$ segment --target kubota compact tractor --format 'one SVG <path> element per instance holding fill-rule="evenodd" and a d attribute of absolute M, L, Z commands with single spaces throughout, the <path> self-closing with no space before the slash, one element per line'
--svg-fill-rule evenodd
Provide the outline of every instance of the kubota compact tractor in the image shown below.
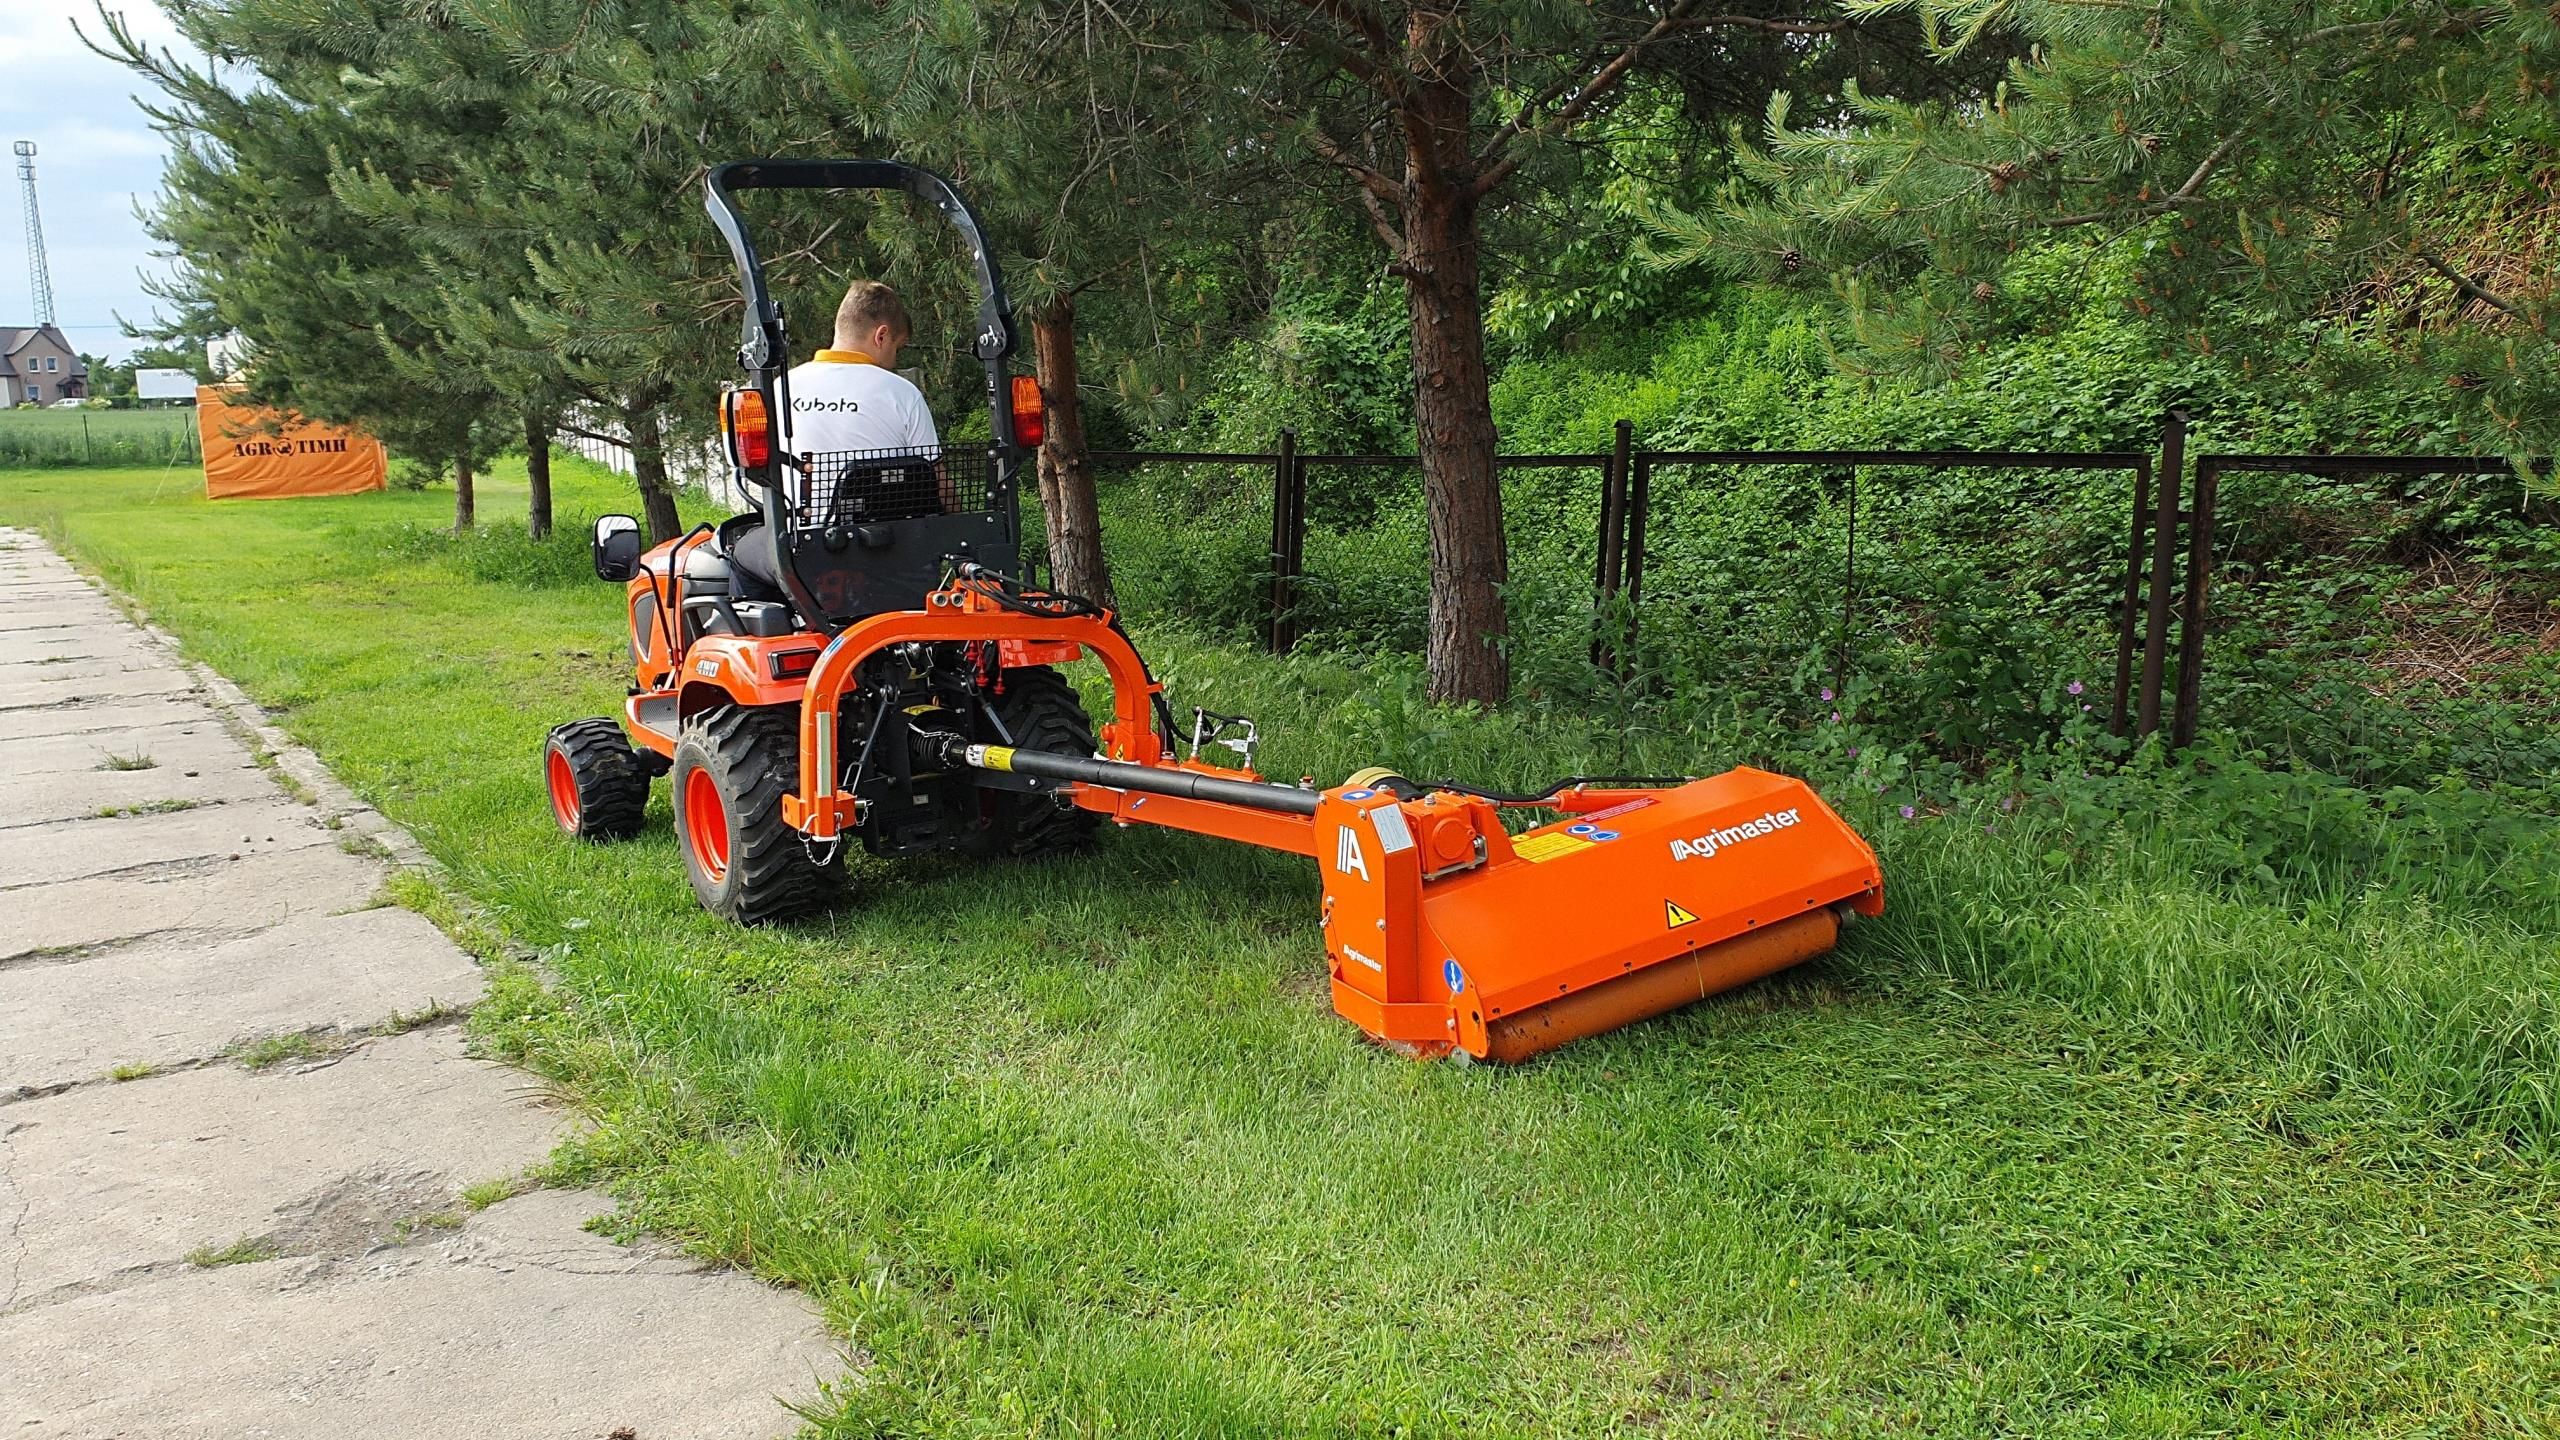
<path fill-rule="evenodd" d="M 642 552 L 637 524 L 624 515 L 598 521 L 592 548 L 599 577 L 623 584 L 636 678 L 622 720 L 580 719 L 550 732 L 545 769 L 557 822 L 582 840 L 623 839 L 639 830 L 653 776 L 671 775 L 675 826 L 692 886 L 707 909 L 745 924 L 779 920 L 819 905 L 839 888 L 849 840 L 884 858 L 938 851 L 1021 857 L 1080 845 L 1102 818 L 1214 835 L 1311 857 L 1323 875 L 1322 923 L 1335 1009 L 1378 1040 L 1414 1052 L 1515 1060 L 1676 1007 L 1828 951 L 1849 913 L 1880 914 L 1883 882 L 1872 850 L 1801 781 L 1746 768 L 1686 783 L 1580 779 L 1517 795 L 1366 770 L 1328 788 L 1268 783 L 1252 767 L 1252 726 L 1199 711 L 1185 757 L 1165 691 L 1108 610 L 1021 581 L 1015 480 L 1044 423 L 1037 384 L 1007 372 L 1014 323 L 977 216 L 944 178 L 905 164 L 870 161 L 746 161 L 710 174 L 707 207 L 735 255 L 744 292 L 743 384 L 726 392 L 721 421 L 732 461 L 759 508 Z M 967 241 L 979 294 L 974 353 L 984 371 L 994 438 L 923 454 L 803 454 L 792 447 L 788 335 L 736 197 L 754 189 L 904 191 L 937 209 Z M 1111 685 L 1111 716 L 1098 730 L 1056 665 L 1095 658 Z M 1515 832 L 1505 810 L 1544 810 L 1556 818 Z M 1210 764 L 1200 751 L 1223 741 L 1242 763 Z"/>

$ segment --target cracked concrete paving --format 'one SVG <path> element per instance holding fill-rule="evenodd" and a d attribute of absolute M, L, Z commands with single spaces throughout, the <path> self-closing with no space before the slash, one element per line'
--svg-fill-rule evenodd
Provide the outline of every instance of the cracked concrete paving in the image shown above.
<path fill-rule="evenodd" d="M 466 1057 L 460 1025 L 444 1018 L 395 1034 L 383 1022 L 466 1008 L 483 988 L 478 966 L 417 915 L 379 904 L 389 865 L 371 854 L 415 847 L 269 728 L 225 680 L 181 663 L 30 535 L 0 528 L 0 824 L 0 1437 L 200 1437 L 763 1437 L 794 1428 L 786 1408 L 843 1370 L 839 1351 L 801 1298 L 651 1246 L 623 1246 L 583 1228 L 611 1207 L 593 1194 L 535 1190 L 472 1209 L 465 1187 L 519 1176 L 546 1156 L 569 1124 L 528 1075 Z M 244 1038 L 323 1035 L 318 1053 L 254 1072 L 222 1057 Z M 251 754 L 254 745 L 316 798 L 301 804 Z"/>

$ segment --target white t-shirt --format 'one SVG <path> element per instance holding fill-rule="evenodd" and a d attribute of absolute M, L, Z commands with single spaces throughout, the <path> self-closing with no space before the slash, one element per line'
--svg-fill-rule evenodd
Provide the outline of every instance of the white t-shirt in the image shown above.
<path fill-rule="evenodd" d="M 850 352 L 821 351 L 817 358 L 788 372 L 789 410 L 786 447 L 792 454 L 816 456 L 849 451 L 892 452 L 939 459 L 937 430 L 921 391 L 903 376 L 872 363 L 833 358 Z"/>

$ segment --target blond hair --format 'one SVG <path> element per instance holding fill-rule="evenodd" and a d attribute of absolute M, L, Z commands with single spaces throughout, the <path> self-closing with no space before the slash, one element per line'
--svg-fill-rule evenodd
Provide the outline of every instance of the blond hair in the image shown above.
<path fill-rule="evenodd" d="M 885 324 L 902 339 L 912 334 L 908 312 L 896 291 L 884 282 L 860 278 L 849 286 L 835 316 L 835 336 L 840 341 L 853 341 L 867 337 L 877 328 Z"/>

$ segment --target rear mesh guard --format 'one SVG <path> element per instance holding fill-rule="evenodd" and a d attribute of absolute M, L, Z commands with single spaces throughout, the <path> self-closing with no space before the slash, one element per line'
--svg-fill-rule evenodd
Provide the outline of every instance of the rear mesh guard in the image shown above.
<path fill-rule="evenodd" d="M 996 468 L 991 454 L 944 450 L 938 455 L 907 450 L 883 449 L 828 452 L 793 457 L 788 463 L 795 531 L 804 536 L 820 536 L 832 530 L 938 515 L 996 510 Z"/>

